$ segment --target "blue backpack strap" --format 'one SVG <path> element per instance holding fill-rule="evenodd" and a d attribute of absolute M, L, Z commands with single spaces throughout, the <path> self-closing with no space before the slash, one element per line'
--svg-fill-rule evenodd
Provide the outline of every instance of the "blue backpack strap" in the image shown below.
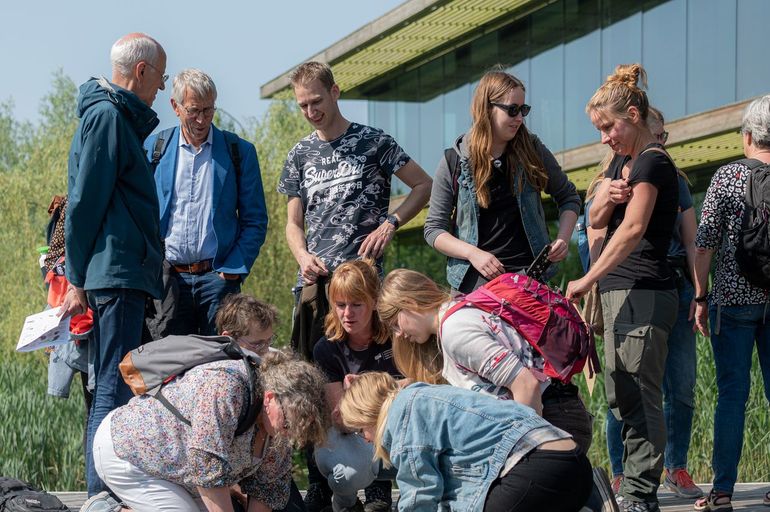
<path fill-rule="evenodd" d="M 172 127 L 161 131 L 157 136 L 152 152 L 150 155 L 150 163 L 153 173 L 154 173 L 168 146 L 168 142 L 172 136 L 177 127 Z"/>

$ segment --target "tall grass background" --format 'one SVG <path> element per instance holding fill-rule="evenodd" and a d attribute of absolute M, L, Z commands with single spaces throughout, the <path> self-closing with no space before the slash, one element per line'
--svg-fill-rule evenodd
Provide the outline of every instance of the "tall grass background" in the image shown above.
<path fill-rule="evenodd" d="M 4 262 L 0 276 L 0 475 L 21 478 L 50 490 L 84 490 L 83 421 L 85 412 L 79 382 L 74 382 L 69 400 L 47 396 L 47 359 L 43 351 L 20 355 L 14 349 L 24 318 L 43 309 L 46 296 L 37 265 L 37 247 L 45 243 L 44 232 L 48 219 L 46 210 L 52 195 L 66 192 L 66 164 L 68 149 L 76 124 L 74 110 L 76 89 L 73 82 L 58 72 L 53 77 L 52 90 L 41 106 L 41 122 L 35 126 L 14 121 L 11 104 L 0 104 L 0 261 Z M 262 120 L 252 123 L 243 136 L 255 142 L 259 154 L 270 217 L 268 238 L 243 290 L 276 304 L 283 320 L 277 332 L 282 345 L 288 338 L 292 298 L 290 292 L 297 267 L 284 241 L 286 199 L 274 191 L 286 153 L 309 129 L 291 102 L 277 100 Z M 695 416 L 688 464 L 697 482 L 710 482 L 714 409 L 717 396 L 712 352 L 708 340 L 700 337 L 697 342 L 698 359 Z M 770 417 L 756 358 L 752 372 L 752 387 L 747 409 L 744 449 L 739 471 L 739 481 L 767 481 L 770 471 Z M 444 260 L 423 243 L 421 233 L 404 232 L 388 249 L 386 259 L 389 268 L 408 267 L 423 271 L 442 281 Z M 577 378 L 588 407 L 594 416 L 594 440 L 589 456 L 594 464 L 609 467 L 604 430 L 606 405 L 601 374 L 590 397 L 581 376 Z M 573 258 L 564 267 L 556 283 L 578 274 L 579 265 L 573 249 Z M 219 127 L 233 128 L 220 121 Z"/>

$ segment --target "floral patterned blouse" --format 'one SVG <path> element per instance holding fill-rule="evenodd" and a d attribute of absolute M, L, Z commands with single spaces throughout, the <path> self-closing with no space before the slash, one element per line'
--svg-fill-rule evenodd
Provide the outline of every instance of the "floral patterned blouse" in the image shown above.
<path fill-rule="evenodd" d="M 248 388 L 248 377 L 243 362 L 227 360 L 204 364 L 191 369 L 163 388 L 163 395 L 191 422 L 191 426 L 185 425 L 155 398 L 145 395 L 136 397 L 113 413 L 111 427 L 115 452 L 120 458 L 133 464 L 148 474 L 182 485 L 193 494 L 197 494 L 196 486 L 205 488 L 227 486 L 238 483 L 246 494 L 274 509 L 284 508 L 288 501 L 291 477 L 291 445 L 286 441 L 270 437 L 261 454 L 254 454 L 253 445 L 257 427 L 252 428 L 239 436 L 234 435 Z M 262 393 L 261 387 L 256 391 Z"/>
<path fill-rule="evenodd" d="M 721 167 L 715 172 L 705 197 L 695 242 L 696 247 L 718 251 L 710 300 L 712 304 L 726 306 L 737 305 L 762 304 L 768 301 L 768 291 L 753 286 L 740 274 L 735 257 L 735 250 L 741 227 L 741 219 L 743 215 L 746 184 L 751 170 L 744 163 L 734 162 Z"/>

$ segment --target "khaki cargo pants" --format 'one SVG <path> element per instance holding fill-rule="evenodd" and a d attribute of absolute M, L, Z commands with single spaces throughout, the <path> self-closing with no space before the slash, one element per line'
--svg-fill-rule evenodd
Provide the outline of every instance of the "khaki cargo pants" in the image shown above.
<path fill-rule="evenodd" d="M 668 348 L 667 341 L 677 315 L 678 299 L 676 290 L 616 290 L 602 293 L 601 298 L 605 328 L 605 387 L 609 406 L 616 418 L 624 423 L 622 434 L 624 448 L 623 461 L 625 478 L 619 493 L 631 501 L 657 502 L 657 493 L 663 468 L 666 433 L 662 404 L 662 385 Z"/>

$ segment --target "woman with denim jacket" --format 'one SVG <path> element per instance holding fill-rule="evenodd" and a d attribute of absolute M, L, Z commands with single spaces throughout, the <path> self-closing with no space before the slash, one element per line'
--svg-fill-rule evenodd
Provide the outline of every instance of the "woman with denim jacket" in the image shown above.
<path fill-rule="evenodd" d="M 424 235 L 427 243 L 448 257 L 447 280 L 453 289 L 467 293 L 503 273 L 519 271 L 527 267 L 546 245 L 551 245 L 549 260 L 556 262 L 563 260 L 568 254 L 569 241 L 580 209 L 580 197 L 550 152 L 535 135 L 527 130 L 524 120 L 531 108 L 525 104 L 525 86 L 520 80 L 502 71 L 490 71 L 481 78 L 471 103 L 472 125 L 467 133 L 457 138 L 452 152 L 442 158 L 434 178 L 428 216 L 425 222 Z M 542 191 L 555 198 L 559 211 L 559 232 L 555 241 L 550 241 L 541 200 Z M 551 277 L 556 270 L 555 265 L 546 276 Z"/>
<path fill-rule="evenodd" d="M 450 386 L 415 383 L 401 390 L 393 377 L 381 371 L 363 375 L 352 383 L 340 402 L 341 418 L 347 428 L 358 431 L 366 440 L 374 444 L 376 457 L 397 470 L 396 477 L 400 492 L 399 510 L 411 512 L 461 510 L 489 512 L 543 510 L 554 512 L 579 510 L 588 498 L 592 483 L 590 463 L 568 434 L 550 425 L 530 408 L 512 401 L 502 402 L 483 394 Z"/>

